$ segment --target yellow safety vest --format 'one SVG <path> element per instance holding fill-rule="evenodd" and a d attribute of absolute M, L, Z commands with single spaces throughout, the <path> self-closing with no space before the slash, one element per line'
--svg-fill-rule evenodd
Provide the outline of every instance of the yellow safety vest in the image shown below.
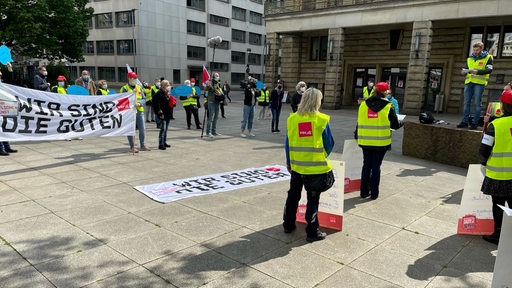
<path fill-rule="evenodd" d="M 313 115 L 299 115 L 296 113 L 291 113 L 287 120 L 287 130 L 289 149 L 289 153 L 291 169 L 296 172 L 303 175 L 322 174 L 328 172 L 332 169 L 332 165 L 327 158 L 327 154 L 323 145 L 323 139 L 322 135 L 329 121 L 331 116 L 318 112 Z"/>
<path fill-rule="evenodd" d="M 152 98 L 159 89 L 159 88 L 156 87 L 156 85 L 153 85 L 151 88 L 149 93 L 147 94 L 146 95 L 146 102 L 151 101 L 152 101 Z"/>
<path fill-rule="evenodd" d="M 136 103 L 140 103 L 143 97 L 142 96 L 142 90 L 140 86 L 139 85 L 135 85 L 136 101 Z M 126 84 L 120 89 L 120 93 L 128 92 L 132 92 L 133 91 L 129 84 Z M 138 106 L 140 107 L 136 107 L 138 113 L 139 112 L 143 112 L 144 110 L 144 106 L 142 105 Z"/>
<path fill-rule="evenodd" d="M 358 111 L 358 125 L 357 130 L 358 144 L 364 146 L 387 146 L 391 144 L 391 137 L 390 122 L 388 118 L 389 113 L 392 108 L 392 104 L 390 103 L 386 105 L 383 109 L 378 112 L 373 111 L 369 109 L 365 102 L 362 102 Z"/>
<path fill-rule="evenodd" d="M 467 63 L 468 69 L 472 70 L 473 69 L 481 70 L 485 70 L 486 68 L 487 63 L 489 59 L 492 59 L 492 55 L 488 54 L 485 58 L 478 59 L 476 60 L 475 61 L 473 57 L 468 57 L 467 59 Z M 465 84 L 472 83 L 487 86 L 488 80 L 490 76 L 490 74 L 480 75 L 474 75 L 470 73 L 467 73 L 466 76 Z"/>
<path fill-rule="evenodd" d="M 266 91 L 262 90 L 260 92 L 260 96 L 258 98 L 258 102 L 261 103 L 266 103 L 264 102 L 268 103 L 269 101 L 269 92 L 267 89 Z"/>
<path fill-rule="evenodd" d="M 499 180 L 512 180 L 512 117 L 508 116 L 495 119 L 492 123 L 495 129 L 494 145 L 492 149 L 492 152 L 487 162 L 486 169 L 486 176 L 492 179 Z"/>
<path fill-rule="evenodd" d="M 108 89 L 104 90 L 106 89 L 100 88 L 99 89 L 103 96 L 104 95 L 108 95 L 109 91 Z"/>
<path fill-rule="evenodd" d="M 501 108 L 501 103 L 499 102 L 492 102 L 488 105 L 492 107 L 487 107 L 491 109 L 490 114 L 490 115 L 496 117 L 501 117 L 503 114 L 503 112 Z"/>
<path fill-rule="evenodd" d="M 363 88 L 363 99 L 365 99 L 365 100 L 370 97 L 374 90 L 374 87 L 372 87 L 372 88 L 369 92 L 368 87 L 369 86 L 367 86 Z"/>
<path fill-rule="evenodd" d="M 182 100 L 182 106 L 185 107 L 191 105 L 197 105 L 197 99 L 195 97 L 191 97 L 184 100 Z M 195 96 L 196 96 L 196 91 L 195 87 L 192 87 L 192 95 Z"/>
<path fill-rule="evenodd" d="M 52 93 L 54 91 L 56 91 L 56 93 L 61 94 L 67 94 L 67 92 L 65 88 L 60 86 L 53 86 L 51 89 Z"/>

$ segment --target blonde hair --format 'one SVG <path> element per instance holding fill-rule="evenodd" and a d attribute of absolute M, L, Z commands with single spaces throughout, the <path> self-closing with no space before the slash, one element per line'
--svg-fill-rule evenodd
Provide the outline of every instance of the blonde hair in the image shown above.
<path fill-rule="evenodd" d="M 301 98 L 301 101 L 298 107 L 298 109 L 296 113 L 299 115 L 312 114 L 317 113 L 321 105 L 321 101 L 323 97 L 323 95 L 321 91 L 315 88 L 308 88 L 303 94 Z"/>
<path fill-rule="evenodd" d="M 475 42 L 472 47 L 474 47 L 472 48 L 478 47 L 482 49 L 484 49 L 484 43 L 480 41 L 476 42 Z"/>
<path fill-rule="evenodd" d="M 167 80 L 162 80 L 161 83 L 161 87 L 162 89 L 168 87 L 166 86 L 170 86 L 170 82 Z"/>
<path fill-rule="evenodd" d="M 105 81 L 107 80 L 99 80 L 98 83 L 99 88 L 102 88 L 103 85 L 108 83 Z"/>
<path fill-rule="evenodd" d="M 306 86 L 308 85 L 303 81 L 299 81 L 301 82 L 298 82 L 295 88 L 296 88 L 296 91 L 299 91 L 301 86 L 303 85 Z"/>

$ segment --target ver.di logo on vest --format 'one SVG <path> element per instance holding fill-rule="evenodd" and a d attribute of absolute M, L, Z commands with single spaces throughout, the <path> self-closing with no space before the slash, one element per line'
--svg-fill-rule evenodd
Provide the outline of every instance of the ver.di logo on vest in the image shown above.
<path fill-rule="evenodd" d="M 300 122 L 302 123 L 298 123 L 299 138 L 300 137 L 311 137 L 312 135 L 312 123 L 310 122 Z"/>
<path fill-rule="evenodd" d="M 370 109 L 368 109 L 367 117 L 370 118 L 378 118 L 378 113 Z"/>

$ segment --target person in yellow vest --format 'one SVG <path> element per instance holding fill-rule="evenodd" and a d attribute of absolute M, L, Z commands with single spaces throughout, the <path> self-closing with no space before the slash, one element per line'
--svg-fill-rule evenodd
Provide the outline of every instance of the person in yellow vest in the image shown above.
<path fill-rule="evenodd" d="M 51 90 L 51 92 L 61 94 L 68 94 L 66 89 L 69 85 L 67 84 L 66 77 L 62 75 L 61 75 L 57 77 L 57 85 L 52 87 Z"/>
<path fill-rule="evenodd" d="M 258 106 L 262 107 L 261 108 L 259 112 L 258 120 L 262 120 L 266 119 L 265 115 L 266 116 L 269 105 L 270 100 L 269 96 L 269 92 L 266 86 L 264 86 L 262 90 L 261 89 L 260 94 L 258 98 Z"/>
<path fill-rule="evenodd" d="M 187 129 L 191 130 L 191 122 L 192 114 L 194 118 L 196 129 L 201 129 L 198 111 L 197 102 L 200 95 L 197 95 L 195 87 L 195 81 L 194 77 L 190 79 L 194 79 L 194 82 L 191 82 L 191 80 L 185 80 L 184 85 L 188 86 L 192 88 L 192 93 L 187 96 L 179 96 L 186 114 Z M 194 83 L 194 85 L 191 84 Z"/>
<path fill-rule="evenodd" d="M 363 149 L 363 165 L 361 178 L 360 197 L 364 199 L 370 196 L 373 201 L 379 197 L 379 189 L 381 169 L 380 168 L 386 152 L 390 148 L 392 141 L 390 129 L 398 129 L 402 126 L 398 119 L 395 111 L 392 107 L 392 103 L 386 99 L 387 93 L 389 86 L 386 82 L 380 82 L 375 85 L 374 93 L 365 101 L 361 102 L 358 112 L 357 129 L 357 137 L 358 145 Z"/>
<path fill-rule="evenodd" d="M 487 86 L 489 77 L 493 70 L 493 57 L 488 52 L 483 50 L 485 45 L 481 42 L 477 42 L 473 44 L 473 53 L 467 59 L 465 68 L 462 69 L 461 74 L 466 76 L 464 90 L 464 112 L 462 121 L 457 126 L 457 128 L 467 128 L 469 124 L 470 129 L 474 130 L 478 129 L 478 120 L 479 122 L 482 106 L 482 96 L 486 85 Z M 474 104 L 474 110 L 473 123 L 469 123 L 469 117 L 471 109 L 471 104 L 472 100 Z"/>
<path fill-rule="evenodd" d="M 135 99 L 136 117 L 136 126 L 139 131 L 140 151 L 151 151 L 144 143 L 145 139 L 144 110 L 145 102 L 145 97 L 142 91 L 142 87 L 137 84 L 137 80 L 138 76 L 135 72 L 128 72 L 127 77 L 128 83 L 121 87 L 120 93 L 131 92 L 135 92 L 136 100 Z M 139 152 L 135 146 L 134 141 L 134 136 L 127 136 L 130 147 L 132 153 L 137 153 Z"/>
<path fill-rule="evenodd" d="M 365 100 L 369 98 L 372 94 L 374 90 L 374 83 L 371 79 L 369 82 L 368 80 L 367 86 L 363 88 L 363 93 L 362 97 L 364 101 Z"/>
<path fill-rule="evenodd" d="M 295 228 L 296 214 L 302 191 L 303 185 L 307 193 L 307 208 L 305 218 L 307 222 L 306 231 L 306 241 L 311 242 L 322 240 L 326 237 L 326 233 L 319 231 L 318 210 L 320 194 L 331 187 L 334 182 L 331 163 L 327 158 L 334 146 L 334 140 L 332 136 L 329 121 L 331 117 L 319 111 L 323 96 L 320 90 L 313 88 L 309 88 L 303 93 L 302 98 L 296 113 L 291 113 L 287 121 L 287 136 L 285 142 L 286 160 L 287 168 L 291 175 L 290 184 L 283 214 L 283 227 L 285 233 L 291 233 Z"/>
<path fill-rule="evenodd" d="M 146 105 L 145 116 L 146 122 L 155 122 L 155 113 L 152 105 L 153 97 L 160 88 L 161 86 L 161 80 L 158 78 L 154 80 L 154 85 L 151 86 L 146 95 Z M 157 116 L 157 120 L 158 122 L 158 118 Z"/>
<path fill-rule="evenodd" d="M 96 95 L 104 96 L 109 94 L 108 93 L 111 91 L 108 89 L 108 85 L 106 80 L 99 80 L 98 83 L 98 89 Z"/>
<path fill-rule="evenodd" d="M 496 245 L 499 243 L 503 214 L 503 210 L 496 205 L 505 206 L 505 201 L 509 207 L 512 207 L 512 158 L 508 156 L 512 154 L 512 91 L 504 91 L 500 97 L 502 116 L 493 120 L 486 129 L 479 148 L 479 153 L 481 160 L 481 164 L 485 166 L 486 170 L 481 189 L 483 193 L 492 197 L 492 209 L 494 221 L 494 232 L 490 235 L 484 235 L 483 239 Z"/>

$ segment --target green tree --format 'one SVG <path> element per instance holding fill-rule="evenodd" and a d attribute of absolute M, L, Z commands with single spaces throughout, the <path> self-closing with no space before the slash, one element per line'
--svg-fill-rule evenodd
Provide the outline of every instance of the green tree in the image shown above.
<path fill-rule="evenodd" d="M 87 0 L 2 0 L 0 6 L 0 44 L 4 44 L 11 48 L 12 54 L 44 59 L 53 60 L 66 59 L 73 62 L 83 62 L 83 47 L 88 35 L 88 22 L 92 17 L 94 9 L 90 7 L 86 8 Z"/>

